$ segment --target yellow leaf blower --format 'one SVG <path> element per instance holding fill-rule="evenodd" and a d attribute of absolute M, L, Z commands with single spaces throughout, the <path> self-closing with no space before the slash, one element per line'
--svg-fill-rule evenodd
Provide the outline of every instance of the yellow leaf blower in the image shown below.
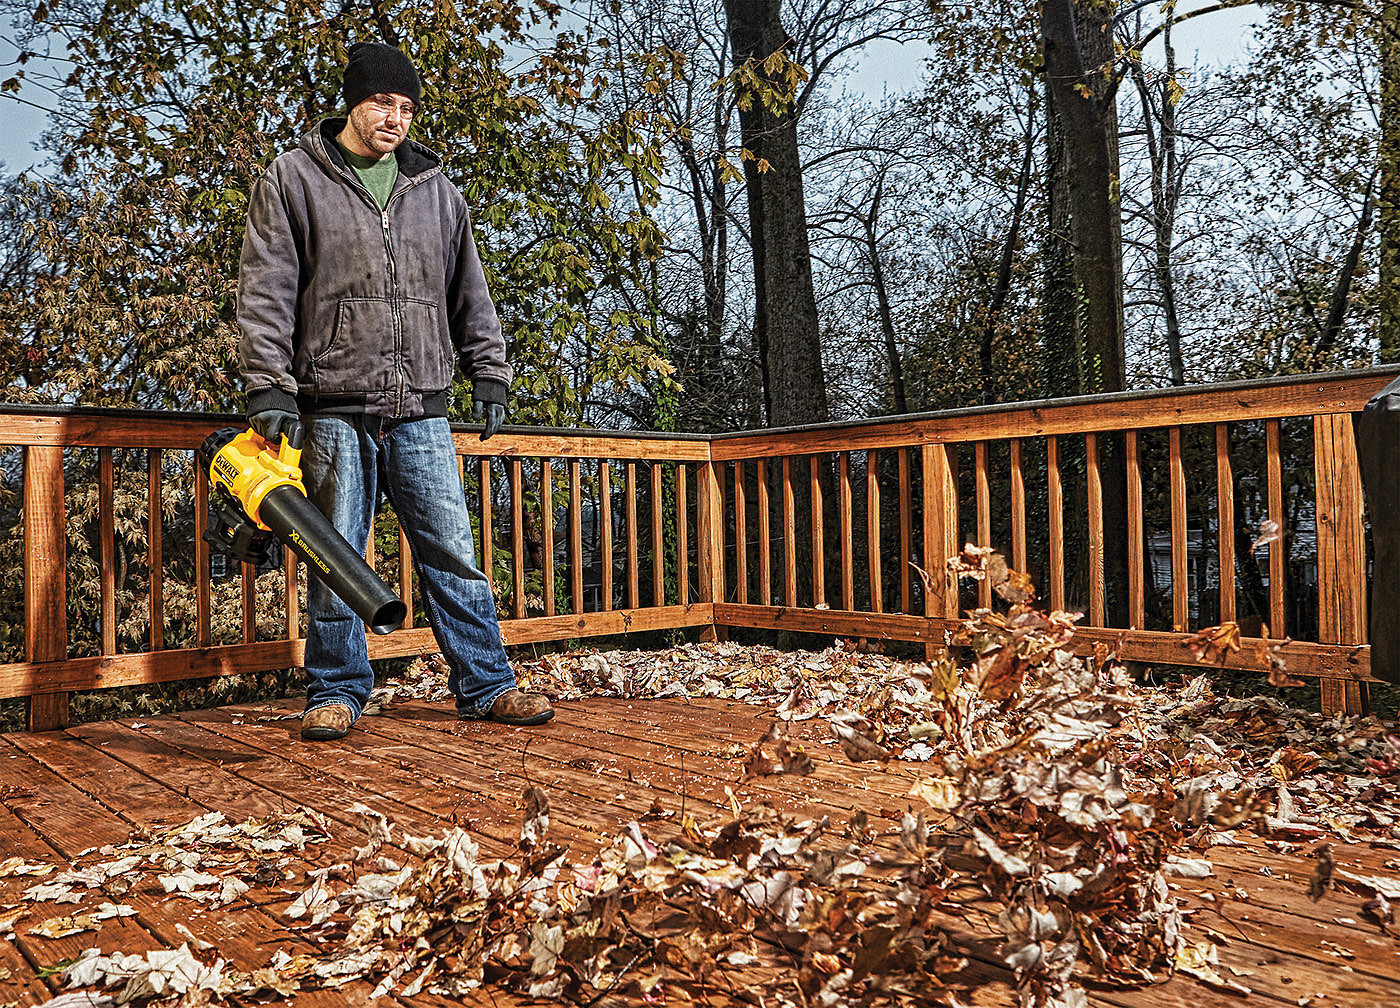
<path fill-rule="evenodd" d="M 300 469 L 301 427 L 294 427 L 291 437 L 283 435 L 278 451 L 251 429 L 223 428 L 212 433 L 199 448 L 199 455 L 208 472 L 214 492 L 211 501 L 212 518 L 204 537 L 213 547 L 234 559 L 257 565 L 268 562 L 274 536 L 305 561 L 310 572 L 352 609 L 376 634 L 386 634 L 399 627 L 406 617 L 406 606 L 306 497 Z"/>

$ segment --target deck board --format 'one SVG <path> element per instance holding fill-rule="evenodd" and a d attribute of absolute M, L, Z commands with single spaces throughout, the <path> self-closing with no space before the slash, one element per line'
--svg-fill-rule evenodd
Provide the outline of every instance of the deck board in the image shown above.
<path fill-rule="evenodd" d="M 389 705 L 340 742 L 302 743 L 297 720 L 269 720 L 295 704 L 261 704 L 72 727 L 65 731 L 0 736 L 0 855 L 60 863 L 91 847 L 126 842 L 133 831 L 174 826 L 212 810 L 237 818 L 310 808 L 347 829 L 306 855 L 323 863 L 346 856 L 359 829 L 350 805 L 361 801 L 410 831 L 433 835 L 454 824 L 468 829 L 489 857 L 510 856 L 519 834 L 521 794 L 531 784 L 550 794 L 553 838 L 585 853 L 657 803 L 669 814 L 685 810 L 703 820 L 731 806 L 764 803 L 841 824 L 858 808 L 887 837 L 905 810 L 917 807 L 907 795 L 917 765 L 848 764 L 820 719 L 793 723 L 788 730 L 817 763 L 810 777 L 743 778 L 744 755 L 772 724 L 769 710 L 729 700 L 587 700 L 559 704 L 555 722 L 535 730 L 457 721 L 448 704 L 413 701 Z M 1254 990 L 1246 1000 L 1183 976 L 1140 990 L 1090 988 L 1092 1003 L 1115 1008 L 1294 1004 L 1321 993 L 1327 1006 L 1400 1005 L 1400 944 L 1359 918 L 1360 896 L 1334 890 L 1313 904 L 1305 893 L 1314 863 L 1303 851 L 1283 856 L 1243 832 L 1251 846 L 1211 848 L 1214 878 L 1173 880 L 1182 907 L 1190 912 L 1189 938 L 1214 941 L 1233 978 Z M 104 921 L 100 930 L 55 940 L 27 933 L 28 925 L 77 910 L 74 904 L 45 904 L 18 924 L 16 938 L 0 939 L 0 1005 L 36 1006 L 56 991 L 38 970 L 90 947 L 128 951 L 178 946 L 190 938 L 211 943 L 237 968 L 258 969 L 280 948 L 293 954 L 313 947 L 281 913 L 294 895 L 293 889 L 255 889 L 228 908 L 208 912 L 155 886 L 121 896 L 137 915 Z M 974 916 L 942 921 L 961 937 L 977 986 L 970 1004 L 999 1008 L 1016 1002 L 1010 975 L 998 959 L 995 940 Z M 1337 865 L 1358 874 L 1393 875 L 1394 849 L 1335 843 Z M 295 1008 L 367 1003 L 370 985 L 359 980 L 338 989 L 298 993 Z M 0 878 L 0 905 L 14 905 L 35 878 Z M 520 1005 L 527 1001 L 493 989 L 468 1004 Z M 381 1002 L 437 1008 L 445 1000 L 424 995 Z"/>

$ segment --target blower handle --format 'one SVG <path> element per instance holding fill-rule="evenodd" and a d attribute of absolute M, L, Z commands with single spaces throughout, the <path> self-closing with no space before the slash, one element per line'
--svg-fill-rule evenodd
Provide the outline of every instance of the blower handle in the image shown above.
<path fill-rule="evenodd" d="M 295 420 L 285 426 L 282 431 L 280 439 L 281 446 L 280 451 L 285 451 L 289 448 L 298 451 L 302 448 L 305 430 L 303 425 L 299 420 Z"/>
<path fill-rule="evenodd" d="M 279 437 L 276 455 L 278 462 L 289 468 L 297 471 L 297 478 L 300 478 L 300 463 L 301 451 L 304 438 L 304 428 L 300 421 L 292 421 L 284 427 Z M 269 443 L 269 448 L 274 447 Z"/>

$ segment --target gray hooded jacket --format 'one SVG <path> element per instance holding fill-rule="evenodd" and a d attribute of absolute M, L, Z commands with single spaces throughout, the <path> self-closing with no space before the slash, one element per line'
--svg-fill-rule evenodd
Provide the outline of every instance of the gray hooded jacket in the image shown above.
<path fill-rule="evenodd" d="M 512 372 L 506 361 L 500 323 L 488 292 L 464 199 L 442 172 L 440 158 L 415 141 L 405 140 L 396 151 L 399 174 L 384 210 L 345 162 L 334 140 L 346 122 L 328 119 L 303 137 L 298 148 L 276 158 L 253 187 L 240 261 L 237 313 L 240 334 L 239 365 L 251 414 L 263 410 L 363 412 L 393 418 L 445 414 L 456 353 L 478 399 L 504 404 Z"/>

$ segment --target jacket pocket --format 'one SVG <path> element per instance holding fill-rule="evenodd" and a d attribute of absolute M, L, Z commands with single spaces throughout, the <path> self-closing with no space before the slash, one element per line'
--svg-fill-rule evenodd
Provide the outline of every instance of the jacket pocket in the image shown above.
<path fill-rule="evenodd" d="M 338 301 L 335 319 L 327 345 L 312 358 L 312 376 L 318 392 L 324 394 L 343 392 L 372 392 L 388 388 L 388 377 L 394 363 L 394 324 L 392 306 L 387 299 L 349 298 Z"/>
<path fill-rule="evenodd" d="M 438 305 L 429 301 L 414 299 L 405 299 L 400 302 L 404 353 L 404 366 L 409 386 L 418 391 L 434 392 L 446 389 L 451 383 L 454 369 L 451 343 Z"/>

